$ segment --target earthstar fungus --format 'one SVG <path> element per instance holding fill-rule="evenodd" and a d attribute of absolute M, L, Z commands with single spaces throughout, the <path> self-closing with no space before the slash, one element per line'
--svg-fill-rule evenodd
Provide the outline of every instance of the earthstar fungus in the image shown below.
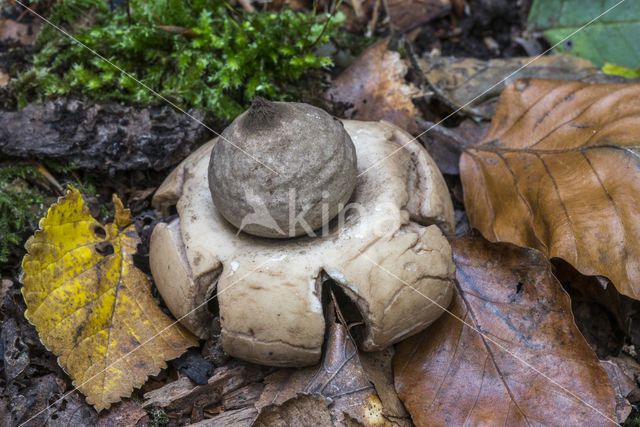
<path fill-rule="evenodd" d="M 424 148 L 398 127 L 386 122 L 329 121 L 312 106 L 306 117 L 313 122 L 306 127 L 314 132 L 327 128 L 338 138 L 344 138 L 342 127 L 356 149 L 358 173 L 376 167 L 359 176 L 348 204 L 333 221 L 314 234 L 287 239 L 259 237 L 238 231 L 214 205 L 209 185 L 226 185 L 224 177 L 211 177 L 217 170 L 209 170 L 210 155 L 226 142 L 215 138 L 193 153 L 170 174 L 153 197 L 154 206 L 165 213 L 175 204 L 179 217 L 156 226 L 151 238 L 150 263 L 155 282 L 168 307 L 183 325 L 202 338 L 211 335 L 213 315 L 207 308 L 207 299 L 217 295 L 223 348 L 231 355 L 257 363 L 276 366 L 303 366 L 317 363 L 320 359 L 325 329 L 321 288 L 323 274 L 334 280 L 360 311 L 364 323 L 359 344 L 365 352 L 381 349 L 425 328 L 441 314 L 452 298 L 455 269 L 449 244 L 443 234 L 453 232 L 453 207 L 443 178 Z M 343 159 L 332 159 L 332 169 L 351 162 L 348 151 L 342 150 Z M 326 135 L 315 135 L 316 142 L 326 144 Z M 321 171 L 322 165 L 305 165 L 308 170 Z M 224 131 L 225 137 L 238 133 Z M 304 132 L 305 126 L 298 126 L 297 131 Z M 265 166 L 247 163 L 257 169 Z M 233 156 L 247 156 L 238 151 Z M 342 140 L 337 149 L 347 144 Z M 345 200 L 338 196 L 336 204 Z M 309 156 L 321 161 L 325 158 Z"/>
<path fill-rule="evenodd" d="M 233 143 L 216 144 L 213 148 L 209 165 L 208 178 L 214 204 L 223 217 L 246 233 L 266 237 L 285 238 L 308 234 L 330 221 L 348 201 L 354 190 L 357 172 L 355 147 L 341 122 L 322 110 L 307 104 L 288 102 L 271 102 L 258 97 L 248 110 L 235 119 L 222 133 L 222 139 Z M 246 218 L 254 218 L 248 223 Z"/>

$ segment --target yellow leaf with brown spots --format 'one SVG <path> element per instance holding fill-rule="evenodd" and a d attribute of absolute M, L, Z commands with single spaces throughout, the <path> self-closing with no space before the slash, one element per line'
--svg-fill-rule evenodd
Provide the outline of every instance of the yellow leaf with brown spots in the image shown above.
<path fill-rule="evenodd" d="M 98 410 L 107 408 L 113 403 L 131 394 L 133 387 L 140 387 L 150 375 L 154 375 L 167 365 L 165 361 L 179 356 L 189 347 L 197 344 L 196 339 L 162 312 L 150 292 L 150 286 L 144 274 L 133 265 L 133 257 L 139 240 L 129 212 L 114 194 L 115 222 L 103 226 L 91 216 L 79 192 L 73 188 L 48 209 L 47 216 L 40 221 L 40 228 L 26 243 L 27 254 L 23 260 L 22 293 L 28 306 L 24 316 L 35 326 L 44 345 L 58 356 L 58 363 L 72 378 L 74 384 Z"/>

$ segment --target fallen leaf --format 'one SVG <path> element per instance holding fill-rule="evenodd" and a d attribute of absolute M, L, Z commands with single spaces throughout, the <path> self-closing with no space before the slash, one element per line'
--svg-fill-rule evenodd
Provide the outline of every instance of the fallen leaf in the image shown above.
<path fill-rule="evenodd" d="M 0 41 L 13 40 L 19 42 L 24 45 L 31 45 L 35 40 L 42 25 L 42 21 L 38 19 L 33 21 L 30 23 L 21 23 L 5 17 L 0 17 Z"/>
<path fill-rule="evenodd" d="M 634 383 L 636 390 L 631 392 L 631 394 L 627 394 L 630 398 L 631 403 L 636 403 L 640 402 L 640 381 L 640 364 L 632 357 L 621 353 L 620 357 L 608 357 L 608 359 L 621 369 L 624 375 L 630 378 Z"/>
<path fill-rule="evenodd" d="M 409 415 L 404 407 L 395 390 L 392 366 L 392 361 L 395 354 L 394 346 L 390 346 L 384 350 L 376 352 L 361 352 L 359 355 L 362 366 L 366 375 L 370 382 L 374 385 L 383 407 L 383 415 L 394 422 L 396 426 L 411 425 Z"/>
<path fill-rule="evenodd" d="M 467 146 L 459 161 L 464 193 L 464 202 L 471 225 L 492 241 L 506 241 L 540 250 L 549 258 L 558 257 L 567 261 L 583 274 L 604 276 L 610 279 L 621 293 L 636 299 L 640 299 L 640 215 L 637 208 L 640 203 L 640 136 L 640 84 L 600 85 L 547 80 L 520 80 L 508 86 L 504 92 L 488 133 L 477 145 Z"/>
<path fill-rule="evenodd" d="M 59 402 L 57 400 L 54 406 L 45 411 L 46 416 L 46 420 L 42 425 L 49 427 L 67 427 L 71 426 L 76 427 L 104 427 L 104 425 L 97 424 L 98 417 L 95 411 L 84 402 L 83 396 L 76 392 L 64 396 Z M 125 424 L 115 424 L 119 426 Z"/>
<path fill-rule="evenodd" d="M 619 423 L 624 423 L 632 411 L 631 405 L 627 398 L 631 394 L 637 391 L 638 389 L 635 382 L 625 375 L 621 368 L 611 361 L 607 360 L 600 362 L 608 376 L 611 384 L 615 392 L 615 409 L 616 417 Z"/>
<path fill-rule="evenodd" d="M 461 108 L 465 112 L 478 117 L 489 119 L 493 117 L 499 95 L 512 80 L 526 78 L 553 79 L 564 79 L 586 81 L 593 83 L 622 83 L 620 77 L 605 75 L 589 61 L 569 55 L 558 55 L 542 56 L 537 58 L 521 57 L 505 59 L 493 59 L 488 61 L 472 58 L 441 57 L 435 53 L 430 56 L 416 61 L 429 86 L 438 97 L 453 109 Z"/>
<path fill-rule="evenodd" d="M 488 129 L 488 122 L 484 121 L 478 122 L 470 118 L 466 118 L 456 127 L 452 128 L 443 126 L 439 124 L 431 122 L 421 122 L 420 127 L 421 133 L 420 140 L 443 174 L 459 175 L 459 160 L 464 146 L 468 145 L 470 141 L 477 141 L 485 134 Z"/>
<path fill-rule="evenodd" d="M 281 369 L 266 378 L 264 392 L 255 406 L 261 413 L 264 407 L 269 407 L 270 419 L 274 419 L 274 412 L 282 411 L 284 418 L 291 411 L 288 401 L 297 399 L 302 395 L 313 395 L 329 399 L 334 403 L 328 408 L 336 425 L 343 425 L 347 416 L 366 426 L 378 425 L 386 422 L 381 401 L 373 386 L 368 380 L 359 359 L 357 349 L 349 337 L 344 326 L 338 323 L 331 323 L 323 359 L 319 366 L 302 369 Z M 300 425 L 301 420 L 292 420 L 289 425 Z M 316 405 L 322 405 L 324 400 L 316 400 Z M 299 407 L 297 402 L 293 407 Z"/>
<path fill-rule="evenodd" d="M 286 401 L 280 405 L 272 405 L 264 407 L 256 420 L 252 425 L 256 427 L 260 427 L 305 425 L 332 426 L 331 411 L 327 408 L 332 402 L 328 398 L 318 394 L 314 395 L 301 394 Z"/>
<path fill-rule="evenodd" d="M 595 1 L 573 0 L 534 0 L 530 10 L 528 20 L 535 25 L 535 29 L 543 32 L 548 41 L 553 45 L 560 43 L 555 50 L 568 53 L 591 60 L 599 66 L 609 62 L 632 68 L 637 67 L 640 62 L 640 51 L 637 46 L 637 42 L 640 37 L 640 11 L 637 1 Z"/>
<path fill-rule="evenodd" d="M 6 421 L 9 425 L 34 427 L 44 425 L 47 419 L 68 403 L 65 398 L 59 405 L 55 398 L 60 395 L 60 390 L 54 374 L 47 374 L 47 375 L 31 378 L 26 388 L 19 389 L 15 388 L 11 396 L 9 403 L 10 417 L 3 417 L 1 421 Z M 50 402 L 54 402 L 53 406 L 49 406 Z M 7 389 L 11 385 L 7 384 Z"/>
<path fill-rule="evenodd" d="M 451 8 L 451 0 L 387 0 L 387 9 L 390 21 L 394 28 L 402 32 L 406 32 L 428 22 L 435 17 L 440 16 L 448 12 Z"/>
<path fill-rule="evenodd" d="M 406 130 L 410 133 L 415 134 L 417 130 L 415 119 L 418 114 L 411 97 L 418 94 L 418 89 L 406 83 L 404 77 L 409 69 L 398 52 L 388 50 L 390 39 L 386 38 L 367 48 L 354 63 L 337 78 L 327 92 L 328 101 L 335 106 L 334 110 L 341 111 L 339 115 L 347 118 L 368 121 L 386 120 Z"/>
<path fill-rule="evenodd" d="M 398 346 L 394 364 L 395 382 L 398 393 L 417 425 L 479 425 L 483 424 L 526 425 L 603 425 L 615 420 L 613 392 L 605 371 L 573 322 L 569 298 L 552 274 L 550 265 L 541 252 L 508 244 L 492 244 L 481 238 L 450 239 L 457 268 L 457 292 L 450 309 L 452 314 L 445 314 L 425 331 L 403 342 Z"/>
<path fill-rule="evenodd" d="M 10 382 L 14 380 L 29 365 L 30 361 L 28 353 L 28 349 L 21 338 L 16 320 L 12 317 L 2 323 L 2 328 L 0 332 L 0 354 L 4 369 L 4 379 Z"/>
<path fill-rule="evenodd" d="M 73 380 L 74 384 L 97 410 L 105 409 L 143 384 L 149 375 L 154 375 L 166 366 L 165 360 L 176 358 L 197 341 L 179 325 L 173 323 L 160 309 L 151 295 L 150 287 L 143 273 L 133 266 L 132 257 L 139 241 L 128 210 L 124 209 L 119 199 L 114 195 L 115 222 L 102 227 L 90 214 L 78 190 L 73 189 L 49 208 L 47 216 L 40 221 L 40 228 L 26 243 L 27 254 L 23 260 L 22 292 L 27 305 L 25 316 L 36 328 L 43 344 L 58 357 L 58 362 Z"/>

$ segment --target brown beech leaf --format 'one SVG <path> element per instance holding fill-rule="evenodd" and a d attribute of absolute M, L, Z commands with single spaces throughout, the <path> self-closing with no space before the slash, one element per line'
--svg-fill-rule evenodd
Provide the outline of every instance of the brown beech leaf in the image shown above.
<path fill-rule="evenodd" d="M 395 382 L 398 393 L 417 425 L 605 425 L 615 421 L 613 389 L 603 368 L 573 322 L 569 298 L 551 272 L 550 264 L 539 251 L 507 244 L 493 244 L 481 238 L 450 239 L 457 268 L 457 294 L 449 309 L 456 317 L 446 313 L 425 331 L 403 342 L 398 346 L 394 364 Z"/>
<path fill-rule="evenodd" d="M 640 153 L 640 84 L 592 84 L 547 80 L 520 80 L 508 86 L 501 96 L 497 110 L 488 132 L 479 144 L 466 147 L 460 161 L 460 170 L 464 191 L 464 202 L 471 225 L 492 241 L 504 241 L 539 249 L 549 258 L 558 257 L 567 261 L 583 274 L 604 276 L 610 279 L 621 293 L 640 300 Z"/>
<path fill-rule="evenodd" d="M 334 105 L 334 110 L 342 110 L 339 115 L 352 119 L 373 121 L 386 120 L 395 124 L 413 134 L 418 130 L 415 119 L 419 114 L 412 101 L 412 96 L 418 94 L 418 89 L 406 83 L 404 77 L 408 70 L 408 66 L 401 58 L 399 53 L 387 49 L 390 39 L 386 38 L 368 47 L 353 64 L 342 73 L 333 83 L 327 92 L 328 101 Z"/>

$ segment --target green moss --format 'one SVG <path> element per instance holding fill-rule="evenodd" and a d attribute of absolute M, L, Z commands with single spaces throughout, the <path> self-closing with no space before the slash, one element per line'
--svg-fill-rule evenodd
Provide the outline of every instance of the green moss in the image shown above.
<path fill-rule="evenodd" d="M 17 245 L 23 243 L 24 236 L 20 235 L 26 230 L 32 230 L 36 228 L 39 220 L 46 213 L 45 198 L 42 193 L 28 185 L 25 180 L 34 177 L 39 174 L 35 168 L 27 166 L 6 166 L 0 168 L 0 263 L 6 263 L 10 255 Z"/>
<path fill-rule="evenodd" d="M 170 420 L 166 415 L 163 409 L 159 408 L 146 408 L 146 410 L 149 415 L 149 425 L 153 427 L 158 427 L 163 426 L 168 424 Z"/>
<path fill-rule="evenodd" d="M 111 13 L 100 0 L 67 0 L 58 4 L 51 17 L 52 21 L 71 31 L 78 40 L 142 82 L 145 88 L 87 49 L 51 28 L 41 33 L 38 39 L 32 69 L 22 75 L 14 85 L 20 106 L 33 99 L 79 91 L 96 99 L 147 103 L 157 100 L 149 88 L 181 107 L 203 109 L 225 119 L 231 119 L 245 109 L 252 98 L 259 95 L 275 100 L 286 100 L 292 97 L 285 88 L 294 83 L 300 84 L 299 79 L 306 70 L 332 66 L 331 58 L 316 55 L 313 50 L 334 35 L 343 17 L 340 13 L 332 17 L 325 14 L 305 14 L 284 9 L 279 12 L 256 12 L 250 14 L 233 8 L 223 0 L 131 0 L 131 19 L 121 8 Z M 71 26 L 83 10 L 86 15 L 90 11 L 94 25 L 82 30 Z M 190 37 L 169 33 L 158 26 L 189 28 Z"/>

